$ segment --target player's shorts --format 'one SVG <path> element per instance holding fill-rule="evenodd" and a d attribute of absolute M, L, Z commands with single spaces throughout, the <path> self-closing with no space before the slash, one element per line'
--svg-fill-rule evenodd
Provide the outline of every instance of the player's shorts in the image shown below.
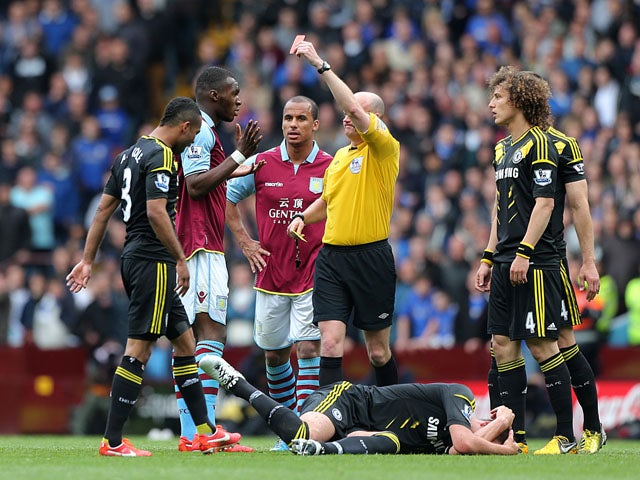
<path fill-rule="evenodd" d="M 121 273 L 125 289 L 130 301 L 128 312 L 129 326 L 128 337 L 146 340 L 152 340 L 164 335 L 171 340 L 176 338 L 189 329 L 190 327 L 184 308 L 179 296 L 174 290 L 176 283 L 176 269 L 174 264 L 156 261 L 126 258 L 122 260 Z"/>
<path fill-rule="evenodd" d="M 353 396 L 349 391 L 353 389 L 357 390 L 358 385 L 354 385 L 346 381 L 330 384 L 319 388 L 310 394 L 301 406 L 300 415 L 310 411 L 314 411 L 323 414 L 330 419 L 334 426 L 336 431 L 334 437 L 330 440 L 335 440 L 344 438 L 352 431 L 357 423 L 358 416 L 356 413 L 360 406 L 365 410 L 364 399 L 357 393 Z"/>
<path fill-rule="evenodd" d="M 289 347 L 296 342 L 304 340 L 320 340 L 320 333 L 318 327 L 313 322 L 312 291 L 298 295 L 283 295 L 273 294 L 256 291 L 256 312 L 254 324 L 254 340 L 257 346 L 264 350 L 278 350 Z"/>
<path fill-rule="evenodd" d="M 527 284 L 512 287 L 509 278 L 511 263 L 503 262 L 496 262 L 492 270 L 491 283 L 488 311 L 488 333 L 505 336 L 513 340 L 518 340 L 530 338 L 548 338 L 557 339 L 559 327 L 558 316 L 561 307 L 561 286 L 560 271 L 555 269 L 545 270 L 538 268 L 530 267 L 527 276 Z"/>
<path fill-rule="evenodd" d="M 560 266 L 560 272 L 562 285 L 561 308 L 558 323 L 561 328 L 566 327 L 572 327 L 580 325 L 582 321 L 573 285 L 570 276 L 567 258 L 563 256 Z"/>
<path fill-rule="evenodd" d="M 381 330 L 391 325 L 394 310 L 396 277 L 395 264 L 390 244 L 386 240 L 355 246 L 345 246 L 323 245 L 316 260 L 313 297 L 314 323 L 329 320 L 337 320 L 347 323 L 353 310 L 354 326 L 360 329 L 370 331 Z"/>
<path fill-rule="evenodd" d="M 186 261 L 190 274 L 190 287 L 186 294 L 181 298 L 185 308 L 189 321 L 193 325 L 197 313 L 207 313 L 212 320 L 226 326 L 226 318 L 228 295 L 228 274 L 224 254 L 199 251 Z"/>

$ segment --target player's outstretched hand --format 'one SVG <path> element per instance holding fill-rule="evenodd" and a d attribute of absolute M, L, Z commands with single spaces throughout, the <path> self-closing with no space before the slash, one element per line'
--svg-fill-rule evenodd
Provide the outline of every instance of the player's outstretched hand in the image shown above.
<path fill-rule="evenodd" d="M 260 132 L 260 128 L 257 121 L 253 120 L 249 120 L 244 132 L 239 124 L 236 124 L 236 147 L 245 157 L 249 157 L 255 153 L 259 144 L 263 137 L 263 136 Z"/>
<path fill-rule="evenodd" d="M 71 272 L 67 275 L 66 279 L 69 290 L 73 293 L 77 293 L 87 286 L 89 280 L 91 276 L 92 265 L 83 261 L 81 261 L 74 266 Z"/>
<path fill-rule="evenodd" d="M 253 174 L 260 170 L 266 163 L 265 159 L 253 164 L 247 165 L 241 165 L 237 168 L 232 173 L 229 178 L 236 178 L 245 176 Z"/>

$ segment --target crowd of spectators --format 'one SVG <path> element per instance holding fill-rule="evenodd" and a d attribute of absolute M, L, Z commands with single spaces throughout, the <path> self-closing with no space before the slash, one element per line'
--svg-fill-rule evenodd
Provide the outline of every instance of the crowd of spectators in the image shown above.
<path fill-rule="evenodd" d="M 486 298 L 473 290 L 473 277 L 489 233 L 489 217 L 494 198 L 493 147 L 505 132 L 495 126 L 487 108 L 486 79 L 501 65 L 509 64 L 536 71 L 550 81 L 556 127 L 577 138 L 584 154 L 601 274 L 607 281 L 595 327 L 604 338 L 619 324 L 625 325 L 617 344 L 640 344 L 640 313 L 637 298 L 627 292 L 627 284 L 637 289 L 640 266 L 640 6 L 634 1 L 366 0 L 218 0 L 14 0 L 0 4 L 0 343 L 15 346 L 33 343 L 43 348 L 85 345 L 96 359 L 107 358 L 103 346 L 123 343 L 126 301 L 118 272 L 118 258 L 124 239 L 124 224 L 114 220 L 100 254 L 96 272 L 86 292 L 70 297 L 63 279 L 76 261 L 108 169 L 116 153 L 154 126 L 168 97 L 192 94 L 192 80 L 201 66 L 220 65 L 229 68 L 240 82 L 243 103 L 237 122 L 258 119 L 265 137 L 260 147 L 268 148 L 279 144 L 281 107 L 292 95 L 305 94 L 319 103 L 320 129 L 316 137 L 323 151 L 334 152 L 346 143 L 340 122 L 342 117 L 314 69 L 287 52 L 296 33 L 305 33 L 340 76 L 354 89 L 379 92 L 388 107 L 384 120 L 401 143 L 401 161 L 391 235 L 398 271 L 396 349 L 445 348 L 455 344 L 481 345 Z M 227 260 L 231 264 L 230 343 L 251 342 L 250 328 L 232 329 L 233 322 L 249 327 L 253 318 L 251 279 L 238 246 L 227 236 Z M 570 257 L 579 259 L 579 244 L 570 226 L 567 232 Z M 226 151 L 233 151 L 233 124 L 221 132 Z M 242 215 L 251 219 L 250 206 Z"/>

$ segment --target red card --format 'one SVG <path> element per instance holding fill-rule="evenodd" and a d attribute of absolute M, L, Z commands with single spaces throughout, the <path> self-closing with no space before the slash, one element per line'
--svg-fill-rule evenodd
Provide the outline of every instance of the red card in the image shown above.
<path fill-rule="evenodd" d="M 290 50 L 290 54 L 294 54 L 297 47 L 300 42 L 304 41 L 305 37 L 306 36 L 302 34 L 296 36 L 293 42 Z"/>

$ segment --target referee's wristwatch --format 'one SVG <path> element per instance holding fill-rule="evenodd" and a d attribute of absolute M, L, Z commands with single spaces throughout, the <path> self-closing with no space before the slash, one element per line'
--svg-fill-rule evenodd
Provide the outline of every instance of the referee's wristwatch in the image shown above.
<path fill-rule="evenodd" d="M 316 69 L 319 74 L 323 74 L 326 71 L 331 69 L 331 67 L 329 63 L 325 60 L 324 60 L 320 68 Z"/>

